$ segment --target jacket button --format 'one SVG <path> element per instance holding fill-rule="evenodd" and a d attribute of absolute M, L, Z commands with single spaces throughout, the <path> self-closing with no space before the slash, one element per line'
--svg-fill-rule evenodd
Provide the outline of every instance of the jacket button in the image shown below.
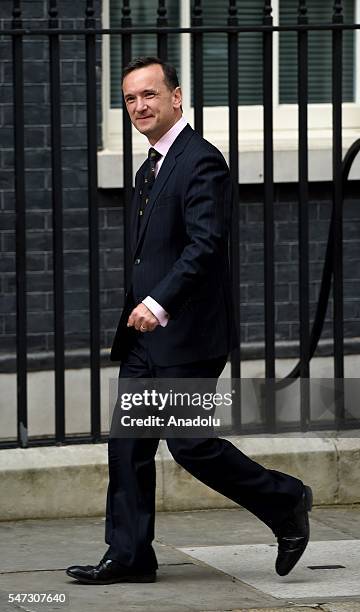
<path fill-rule="evenodd" d="M 134 265 L 139 265 L 141 260 L 139 259 L 141 258 L 136 258 L 134 263 L 136 264 Z"/>

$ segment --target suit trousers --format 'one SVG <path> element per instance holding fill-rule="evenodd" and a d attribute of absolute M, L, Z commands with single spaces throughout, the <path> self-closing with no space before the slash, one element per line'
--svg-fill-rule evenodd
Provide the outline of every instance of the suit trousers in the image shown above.
<path fill-rule="evenodd" d="M 155 470 L 155 456 L 160 440 L 152 438 L 110 438 L 108 445 L 109 479 L 107 499 L 105 540 L 109 547 L 105 557 L 116 560 L 125 567 L 143 571 L 157 569 L 157 560 L 152 544 L 154 538 L 156 477 Z M 171 453 L 177 463 L 202 482 L 250 511 L 274 531 L 288 515 L 300 498 L 303 488 L 301 481 L 289 475 L 265 468 L 248 457 L 227 440 L 219 438 L 168 438 L 166 442 Z M 159 367 L 151 361 L 147 347 L 147 336 L 137 331 L 134 342 L 120 368 L 119 383 L 121 387 L 121 378 L 218 378 L 225 365 L 227 356 L 191 363 L 167 367 Z"/>

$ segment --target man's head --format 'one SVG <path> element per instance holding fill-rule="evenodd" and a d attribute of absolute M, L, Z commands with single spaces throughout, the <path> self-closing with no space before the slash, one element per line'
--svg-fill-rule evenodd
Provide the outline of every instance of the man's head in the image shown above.
<path fill-rule="evenodd" d="M 181 92 L 176 71 L 172 65 L 164 62 L 155 57 L 140 57 L 128 64 L 123 72 L 122 88 L 127 109 L 131 120 L 136 129 L 147 137 L 151 144 L 155 144 L 180 118 L 182 114 L 181 101 Z"/>

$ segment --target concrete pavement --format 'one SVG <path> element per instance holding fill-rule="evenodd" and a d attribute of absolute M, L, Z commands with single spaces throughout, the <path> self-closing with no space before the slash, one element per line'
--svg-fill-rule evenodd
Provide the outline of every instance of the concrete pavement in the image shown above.
<path fill-rule="evenodd" d="M 280 578 L 274 571 L 276 543 L 271 532 L 253 516 L 241 509 L 210 510 L 172 513 L 159 512 L 157 516 L 155 545 L 159 562 L 158 582 L 154 584 L 91 586 L 80 585 L 67 577 L 63 571 L 66 566 L 76 563 L 96 563 L 106 549 L 103 540 L 104 518 L 86 518 L 8 522 L 0 523 L 1 556 L 0 561 L 0 612 L 35 612 L 61 610 L 72 612 L 85 612 L 90 609 L 99 612 L 187 612 L 191 611 L 216 612 L 243 610 L 298 612 L 317 610 L 324 612 L 360 612 L 360 506 L 316 507 L 311 514 L 312 537 L 310 545 L 296 568 L 288 577 Z M 9 603 L 9 593 L 65 593 L 67 600 L 65 604 L 57 602 L 38 604 L 26 600 Z"/>

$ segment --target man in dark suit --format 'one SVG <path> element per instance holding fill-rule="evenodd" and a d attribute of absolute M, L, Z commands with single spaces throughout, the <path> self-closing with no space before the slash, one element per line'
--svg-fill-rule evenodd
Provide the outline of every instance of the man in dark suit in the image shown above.
<path fill-rule="evenodd" d="M 112 348 L 111 359 L 120 361 L 120 387 L 122 378 L 218 378 L 226 363 L 228 354 L 238 343 L 233 317 L 228 258 L 228 235 L 234 194 L 227 164 L 220 152 L 192 129 L 182 116 L 181 93 L 175 69 L 157 58 L 138 58 L 125 69 L 122 84 L 125 103 L 133 125 L 148 138 L 150 145 L 148 158 L 137 172 L 132 207 L 133 266 L 131 282 Z M 166 443 L 176 461 L 199 480 L 246 508 L 269 526 L 277 537 L 279 545 L 276 569 L 280 575 L 285 575 L 294 567 L 306 547 L 309 537 L 308 511 L 312 503 L 311 489 L 292 476 L 266 469 L 246 456 L 227 440 L 216 438 L 169 438 Z M 156 578 L 157 561 L 152 545 L 155 515 L 155 456 L 159 440 L 155 438 L 109 438 L 109 478 L 105 540 L 110 548 L 97 566 L 73 566 L 67 569 L 68 575 L 83 583 L 102 584 L 117 582 L 153 582 Z"/>

